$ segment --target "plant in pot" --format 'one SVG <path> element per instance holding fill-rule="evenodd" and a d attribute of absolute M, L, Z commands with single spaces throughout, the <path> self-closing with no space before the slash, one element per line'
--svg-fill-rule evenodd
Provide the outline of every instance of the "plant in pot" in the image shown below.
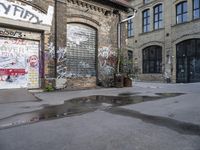
<path fill-rule="evenodd" d="M 117 67 L 115 77 L 115 86 L 119 88 L 126 87 L 131 87 L 132 85 L 132 78 L 131 80 L 132 72 L 132 60 L 129 60 L 124 53 L 125 52 L 127 51 L 120 49 L 118 51 L 118 56 Z"/>

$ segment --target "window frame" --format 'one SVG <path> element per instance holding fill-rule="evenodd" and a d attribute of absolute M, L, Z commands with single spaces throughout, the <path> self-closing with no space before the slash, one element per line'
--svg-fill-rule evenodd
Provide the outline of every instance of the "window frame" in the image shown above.
<path fill-rule="evenodd" d="M 192 3 L 192 8 L 193 20 L 198 19 L 200 18 L 200 0 L 193 0 Z M 194 6 L 195 6 L 195 1 L 199 1 L 199 5 L 196 9 Z M 198 17 L 195 18 L 195 14 L 194 16 L 196 10 L 197 11 L 198 10 L 199 12 Z"/>
<path fill-rule="evenodd" d="M 143 33 L 150 32 L 150 9 L 144 9 L 146 10 L 142 11 L 142 31 Z M 147 13 L 146 16 L 144 16 L 145 12 Z"/>
<path fill-rule="evenodd" d="M 153 11 L 154 19 L 153 17 L 154 28 L 153 26 L 154 30 L 157 30 L 163 27 L 163 23 L 162 25 L 163 21 L 163 4 L 157 4 L 157 5 L 153 7 Z M 156 8 L 158 8 L 158 12 L 155 12 Z M 157 23 L 158 27 L 156 28 L 155 28 Z M 156 14 L 157 16 L 157 21 L 156 18 Z M 161 9 L 160 11 L 160 7 L 161 5 Z M 161 18 L 160 16 L 161 14 Z"/>
<path fill-rule="evenodd" d="M 147 47 L 142 50 L 142 54 L 143 58 L 142 57 L 143 67 L 143 74 L 158 74 L 162 73 L 162 47 L 157 45 L 154 45 Z M 155 57 L 150 57 L 153 55 L 150 55 L 150 54 L 153 49 L 155 55 L 153 56 Z M 152 67 L 151 69 L 150 64 L 153 64 L 153 70 L 152 72 Z M 147 54 L 146 56 L 145 58 L 145 54 Z"/>
<path fill-rule="evenodd" d="M 134 30 L 133 19 L 130 19 L 127 21 L 127 37 L 129 38 L 134 36 Z M 130 16 L 128 16 L 128 18 L 132 17 Z"/>
<path fill-rule="evenodd" d="M 179 24 L 187 22 L 188 18 L 188 5 L 187 1 L 182 1 L 184 2 L 181 2 L 177 4 L 176 3 L 176 24 Z M 178 13 L 178 7 L 181 6 L 181 13 Z M 187 7 L 186 6 L 187 9 L 184 13 L 184 5 L 185 3 Z M 178 19 L 177 19 L 180 15 L 181 19 L 180 23 L 179 21 L 178 23 Z M 184 15 L 186 15 L 186 19 L 184 22 Z"/>

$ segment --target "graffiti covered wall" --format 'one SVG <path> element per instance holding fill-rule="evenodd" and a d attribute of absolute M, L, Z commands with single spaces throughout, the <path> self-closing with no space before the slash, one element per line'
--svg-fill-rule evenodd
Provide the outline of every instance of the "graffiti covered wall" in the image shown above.
<path fill-rule="evenodd" d="M 111 46 L 107 47 L 103 47 L 99 48 L 98 52 L 99 68 L 99 79 L 103 85 L 104 86 L 112 86 L 109 84 L 112 84 L 110 80 L 113 80 L 114 75 L 117 61 L 117 56 L 116 52 L 112 50 Z"/>

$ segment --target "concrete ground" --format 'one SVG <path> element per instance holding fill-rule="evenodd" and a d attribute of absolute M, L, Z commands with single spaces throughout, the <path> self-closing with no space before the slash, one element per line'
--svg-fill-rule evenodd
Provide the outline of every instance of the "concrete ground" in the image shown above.
<path fill-rule="evenodd" d="M 75 91 L 59 91 L 48 93 L 28 93 L 26 96 L 17 94 L 6 103 L 5 91 L 0 90 L 0 100 L 3 101 L 0 105 L 0 150 L 73 150 L 162 150 L 200 150 L 200 83 L 180 84 L 171 84 L 153 83 L 135 82 L 131 88 L 110 88 Z M 171 96 L 164 98 L 133 104 L 116 107 L 112 107 L 108 104 L 102 104 L 106 107 L 98 107 L 91 111 L 70 116 L 63 117 L 56 119 L 50 119 L 28 123 L 20 124 L 12 124 L 7 128 L 3 128 L 9 123 L 6 121 L 17 121 L 33 114 L 47 106 L 58 105 L 62 106 L 65 101 L 69 101 L 73 98 L 97 95 L 117 96 L 120 94 L 127 94 L 130 96 L 155 96 L 157 93 L 184 93 L 183 95 Z M 81 106 L 85 107 L 84 103 L 76 102 Z M 14 102 L 15 98 L 24 100 Z M 32 97 L 33 94 L 38 98 Z M 40 99 L 43 101 L 35 101 Z M 28 112 L 35 112 L 29 114 Z"/>

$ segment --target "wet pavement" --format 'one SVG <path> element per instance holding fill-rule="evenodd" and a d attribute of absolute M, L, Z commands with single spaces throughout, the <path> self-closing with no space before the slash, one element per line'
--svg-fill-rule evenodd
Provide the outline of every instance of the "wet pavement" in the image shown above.
<path fill-rule="evenodd" d="M 0 150 L 14 150 L 18 149 L 23 150 L 88 150 L 167 150 L 200 150 L 200 84 L 180 84 L 134 83 L 134 87 L 118 89 L 113 88 L 76 91 L 60 91 L 48 93 L 33 93 L 37 98 L 33 99 L 25 98 L 19 94 L 16 102 L 13 95 L 9 102 L 8 100 L 0 104 Z"/>
<path fill-rule="evenodd" d="M 140 103 L 150 101 L 160 100 L 160 99 L 173 97 L 183 95 L 183 93 L 155 93 L 155 96 L 139 96 L 140 93 L 120 93 L 119 96 L 108 96 L 98 95 L 86 97 L 76 98 L 69 100 L 65 101 L 64 104 L 52 106 L 48 105 L 43 105 L 44 107 L 43 109 L 26 113 L 23 113 L 15 114 L 11 116 L 4 118 L 0 119 L 0 130 L 7 128 L 9 128 L 27 124 L 35 123 L 41 121 L 55 119 L 73 116 L 80 115 L 98 110 L 104 110 L 108 112 L 112 112 L 112 108 L 119 106 L 123 106 L 127 105 Z M 29 109 L 29 107 L 22 107 L 25 109 Z"/>

